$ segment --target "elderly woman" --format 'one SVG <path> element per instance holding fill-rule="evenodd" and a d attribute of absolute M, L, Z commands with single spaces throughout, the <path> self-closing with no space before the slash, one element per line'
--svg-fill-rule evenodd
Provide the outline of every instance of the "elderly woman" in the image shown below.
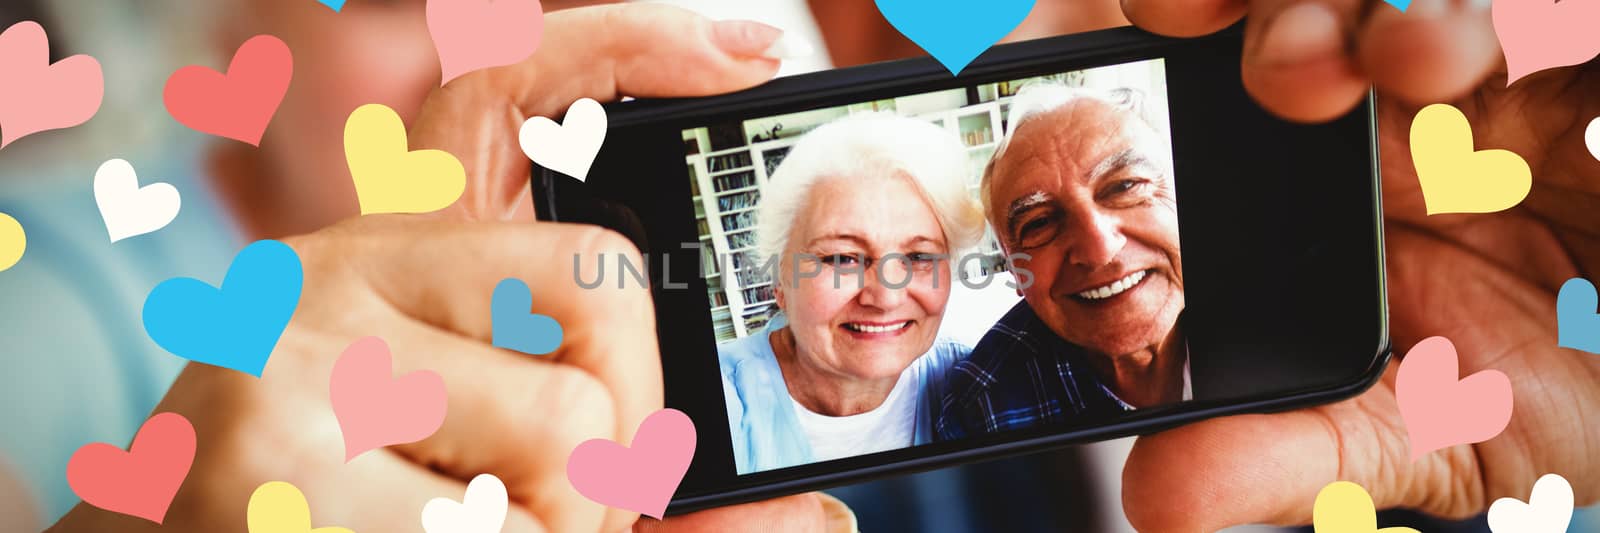
<path fill-rule="evenodd" d="M 1006 252 L 1025 256 L 1016 266 L 1031 272 L 1037 282 L 1021 290 L 1025 299 L 995 325 L 954 373 L 937 426 L 942 440 L 1090 417 L 1181 401 L 1191 397 L 1187 354 L 1177 324 L 1185 302 L 1172 160 L 1164 119 L 1148 110 L 1139 91 L 1070 88 L 1056 84 L 1037 84 L 1021 90 L 1013 104 L 1010 133 L 984 173 L 983 194 L 986 211 Z"/>
<path fill-rule="evenodd" d="M 761 253 L 778 265 L 776 297 L 781 313 L 762 331 L 718 348 L 738 472 L 746 473 L 901 448 L 930 441 L 944 370 L 969 352 L 965 345 L 937 338 L 953 281 L 950 257 L 977 242 L 985 228 L 980 209 L 967 193 L 962 149 L 955 137 L 927 122 L 882 113 L 848 117 L 818 128 L 802 139 L 777 171 L 764 194 L 757 231 Z"/>

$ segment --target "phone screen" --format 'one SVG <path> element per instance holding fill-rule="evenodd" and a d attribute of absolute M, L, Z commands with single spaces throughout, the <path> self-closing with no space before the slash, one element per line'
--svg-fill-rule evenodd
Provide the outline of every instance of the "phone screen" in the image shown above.
<path fill-rule="evenodd" d="M 726 398 L 731 450 L 740 475 L 1075 419 L 1098 418 L 1192 398 L 1184 340 L 1172 333 L 1185 304 L 1164 60 L 1157 58 L 837 105 L 685 129 L 682 139 L 712 326 Z"/>
<path fill-rule="evenodd" d="M 1168 39 L 1125 28 L 994 47 L 956 77 L 928 58 L 787 77 L 745 92 L 706 98 L 626 102 L 609 105 L 610 130 L 585 182 L 540 169 L 533 175 L 540 218 L 607 226 L 636 243 L 646 264 L 620 265 L 593 257 L 572 258 L 576 283 L 591 291 L 648 285 L 654 306 L 667 406 L 684 411 L 699 435 L 694 459 L 669 511 L 675 513 L 1099 439 L 1153 431 L 1207 417 L 1299 407 L 1354 395 L 1375 381 L 1388 354 L 1375 141 L 1370 99 L 1346 116 L 1324 124 L 1295 124 L 1275 118 L 1250 100 L 1239 79 L 1242 30 L 1195 39 Z"/>

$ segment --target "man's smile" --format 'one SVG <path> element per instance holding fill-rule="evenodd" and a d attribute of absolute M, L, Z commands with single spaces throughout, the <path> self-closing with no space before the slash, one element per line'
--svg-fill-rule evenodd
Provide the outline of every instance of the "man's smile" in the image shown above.
<path fill-rule="evenodd" d="M 1076 293 L 1072 296 L 1076 299 L 1096 302 L 1118 296 L 1139 285 L 1147 276 L 1151 272 L 1148 270 L 1139 270 L 1111 282 Z"/>

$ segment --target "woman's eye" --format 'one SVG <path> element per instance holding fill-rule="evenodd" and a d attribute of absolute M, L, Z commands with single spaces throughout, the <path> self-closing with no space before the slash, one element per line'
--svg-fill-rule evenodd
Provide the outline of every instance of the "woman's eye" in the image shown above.
<path fill-rule="evenodd" d="M 934 269 L 940 260 L 944 258 L 944 254 L 920 252 L 907 254 L 907 260 L 909 268 L 915 271 L 922 272 L 926 272 Z"/>
<path fill-rule="evenodd" d="M 824 255 L 820 258 L 822 262 L 831 266 L 851 266 L 859 263 L 859 257 L 854 254 L 830 254 Z"/>

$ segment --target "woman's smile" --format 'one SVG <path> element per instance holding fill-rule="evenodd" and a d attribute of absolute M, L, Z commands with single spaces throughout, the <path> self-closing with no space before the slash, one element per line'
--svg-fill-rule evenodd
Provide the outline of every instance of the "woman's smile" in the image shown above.
<path fill-rule="evenodd" d="M 907 332 L 915 321 L 911 320 L 905 320 L 894 322 L 853 321 L 841 324 L 841 328 L 850 334 L 854 338 L 864 340 L 880 339 L 897 337 Z"/>

